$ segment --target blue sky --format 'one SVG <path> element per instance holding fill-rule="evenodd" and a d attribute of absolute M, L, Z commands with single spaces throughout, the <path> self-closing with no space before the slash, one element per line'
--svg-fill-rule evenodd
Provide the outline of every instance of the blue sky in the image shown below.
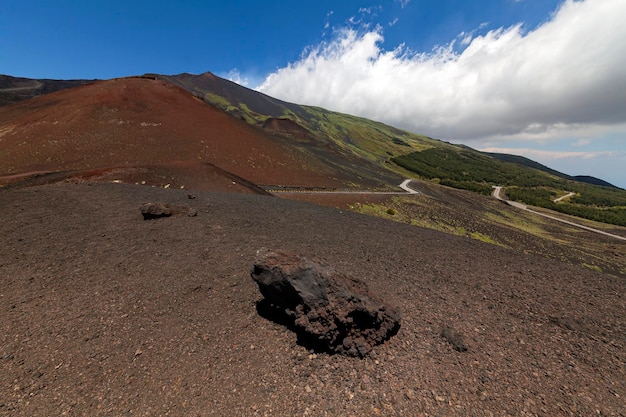
<path fill-rule="evenodd" d="M 31 78 L 109 78 L 153 72 L 167 74 L 210 71 L 282 99 L 364 116 L 434 137 L 480 149 L 521 154 L 569 174 L 594 175 L 626 188 L 626 70 L 621 62 L 626 54 L 626 0 L 478 0 L 470 2 L 459 0 L 314 1 L 298 2 L 276 1 L 92 1 L 50 1 L 4 0 L 0 12 L 0 73 Z"/>

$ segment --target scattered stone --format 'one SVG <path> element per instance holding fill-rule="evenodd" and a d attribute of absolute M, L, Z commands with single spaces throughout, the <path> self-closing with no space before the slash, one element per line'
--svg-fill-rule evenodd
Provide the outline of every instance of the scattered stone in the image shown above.
<path fill-rule="evenodd" d="M 407 399 L 411 401 L 415 400 L 415 392 L 411 389 L 407 389 L 404 393 L 404 394 L 406 398 Z"/>
<path fill-rule="evenodd" d="M 275 251 L 263 248 L 257 252 L 257 258 L 251 272 L 251 276 L 257 283 L 261 292 L 265 299 L 257 305 L 259 312 L 288 326 L 298 334 L 300 343 L 316 350 L 362 357 L 369 353 L 373 347 L 384 342 L 397 333 L 400 326 L 400 314 L 398 310 L 386 304 L 378 297 L 370 293 L 365 283 L 357 278 L 341 274 L 322 261 L 316 259 L 310 260 L 295 254 L 279 250 Z"/>
<path fill-rule="evenodd" d="M 449 342 L 457 352 L 464 352 L 468 350 L 468 347 L 464 341 L 463 336 L 452 328 L 447 326 L 445 326 L 439 334 Z"/>
<path fill-rule="evenodd" d="M 197 215 L 197 211 L 195 209 L 185 206 L 179 206 L 158 202 L 151 202 L 149 203 L 145 203 L 140 206 L 140 210 L 144 220 L 150 220 L 179 215 L 193 217 Z"/>

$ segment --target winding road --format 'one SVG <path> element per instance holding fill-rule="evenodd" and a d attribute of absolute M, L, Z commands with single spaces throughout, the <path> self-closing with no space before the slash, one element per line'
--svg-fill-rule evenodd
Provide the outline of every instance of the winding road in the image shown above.
<path fill-rule="evenodd" d="M 517 208 L 523 210 L 527 211 L 540 216 L 554 220 L 589 231 L 607 236 L 621 240 L 626 241 L 626 237 L 621 236 L 609 233 L 604 231 L 579 224 L 565 220 L 560 218 L 536 211 L 531 209 L 527 206 L 523 204 L 505 199 L 501 197 L 502 186 L 494 186 L 494 191 L 492 195 L 497 199 L 504 202 L 509 205 Z M 568 195 L 562 198 L 569 196 Z"/>
<path fill-rule="evenodd" d="M 404 192 L 384 191 L 353 191 L 331 190 L 318 190 L 296 189 L 266 188 L 265 190 L 271 193 L 293 193 L 316 194 L 348 194 L 371 195 L 415 195 L 421 193 L 409 186 L 411 179 L 405 179 L 402 183 L 398 185 Z M 513 207 L 530 212 L 537 215 L 566 224 L 589 231 L 611 237 L 617 239 L 626 241 L 626 237 L 613 234 L 569 221 L 530 209 L 524 204 L 506 199 L 501 196 L 503 186 L 494 186 L 493 197 Z M 570 193 L 556 200 L 560 200 L 574 195 L 574 193 Z"/>
<path fill-rule="evenodd" d="M 409 183 L 413 180 L 409 179 L 406 179 L 398 186 L 402 189 L 406 191 L 410 194 L 419 194 L 419 191 L 417 191 L 409 187 Z"/>
<path fill-rule="evenodd" d="M 370 195 L 393 195 L 420 194 L 420 192 L 408 186 L 412 179 L 405 179 L 398 187 L 405 191 L 402 192 L 398 191 L 383 191 L 343 190 L 325 190 L 321 189 L 317 190 L 293 188 L 280 188 L 264 187 L 265 191 L 272 193 L 287 193 L 310 194 L 347 194 Z"/>

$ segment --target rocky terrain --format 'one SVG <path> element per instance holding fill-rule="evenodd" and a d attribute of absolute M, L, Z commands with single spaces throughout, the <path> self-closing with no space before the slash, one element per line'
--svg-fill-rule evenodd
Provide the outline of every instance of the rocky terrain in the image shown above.
<path fill-rule="evenodd" d="M 207 416 L 562 416 L 624 416 L 626 412 L 626 242 L 517 210 L 491 197 L 413 180 L 419 194 L 345 193 L 349 191 L 396 190 L 403 177 L 387 160 L 394 154 L 438 142 L 366 120 L 286 103 L 229 84 L 210 74 L 180 77 L 149 76 L 100 81 L 31 99 L 25 97 L 71 86 L 7 77 L 0 79 L 0 95 L 22 101 L 0 107 L 0 416 L 188 415 Z M 277 272 L 293 281 L 302 304 L 286 302 L 282 316 L 269 308 L 282 304 L 261 283 Z M 625 237 L 625 227 L 585 223 Z M 258 254 L 286 254 L 286 262 Z M 321 301 L 307 298 L 310 292 L 323 294 Z M 302 287 L 301 276 L 317 278 Z M 284 118 L 288 112 L 303 124 Z"/>
<path fill-rule="evenodd" d="M 626 412 L 626 280 L 618 276 L 477 240 L 346 211 L 258 194 L 227 194 L 123 184 L 67 181 L 52 184 L 0 189 L 0 402 L 0 416 L 86 415 L 311 416 L 592 416 L 624 416 Z M 281 249 L 321 259 L 338 271 L 364 280 L 370 291 L 399 309 L 403 322 L 396 336 L 377 346 L 363 358 L 317 352 L 298 344 L 296 335 L 286 327 L 260 316 L 256 305 L 263 298 L 249 274 L 259 248 Z M 195 214 L 143 220 L 141 206 L 151 201 L 194 210 Z"/>

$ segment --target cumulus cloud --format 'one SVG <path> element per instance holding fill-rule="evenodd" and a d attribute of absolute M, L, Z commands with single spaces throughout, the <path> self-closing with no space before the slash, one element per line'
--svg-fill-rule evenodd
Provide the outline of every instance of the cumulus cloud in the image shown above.
<path fill-rule="evenodd" d="M 229 79 L 228 80 L 247 87 L 249 85 L 249 81 L 247 77 L 243 76 L 237 68 L 232 68 L 228 73 L 223 75 L 223 78 Z"/>
<path fill-rule="evenodd" d="M 307 49 L 300 60 L 270 74 L 258 88 L 262 92 L 287 101 L 320 106 L 381 121 L 413 131 L 444 139 L 465 141 L 492 138 L 502 140 L 539 139 L 544 140 L 564 135 L 591 136 L 593 132 L 626 122 L 626 79 L 623 62 L 626 52 L 626 3 L 622 0 L 566 0 L 547 22 L 529 32 L 524 30 L 523 24 L 492 30 L 483 35 L 464 33 L 447 45 L 430 52 L 415 52 L 400 44 L 391 50 L 383 48 L 384 35 L 382 27 L 363 31 L 352 28 L 340 29 L 333 40 Z"/>

